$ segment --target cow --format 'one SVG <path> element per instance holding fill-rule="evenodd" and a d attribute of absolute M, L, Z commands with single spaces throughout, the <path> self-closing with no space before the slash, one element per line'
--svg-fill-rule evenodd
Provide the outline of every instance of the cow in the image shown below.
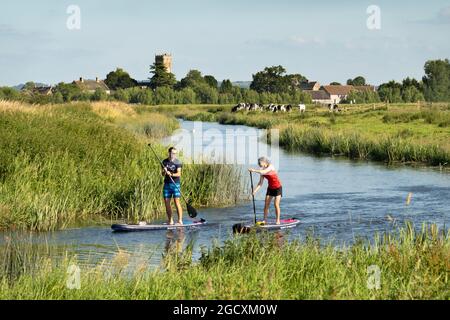
<path fill-rule="evenodd" d="M 286 112 L 286 108 L 285 105 L 277 105 L 273 112 Z"/>
<path fill-rule="evenodd" d="M 286 110 L 287 112 L 291 112 L 292 110 L 292 104 L 291 106 L 290 104 L 286 106 Z"/>
<path fill-rule="evenodd" d="M 298 106 L 300 114 L 301 113 L 306 112 L 306 105 L 302 104 L 299 104 Z"/>
<path fill-rule="evenodd" d="M 338 105 L 336 104 L 329 104 L 328 107 L 330 112 L 339 112 L 342 110 L 340 110 Z"/>
<path fill-rule="evenodd" d="M 271 103 L 271 104 L 268 105 L 266 109 L 266 110 L 270 112 L 274 112 L 274 111 L 276 107 L 276 105 Z"/>
<path fill-rule="evenodd" d="M 239 103 L 239 104 L 232 108 L 232 112 L 236 112 L 242 110 L 246 108 L 246 104 L 244 103 Z"/>

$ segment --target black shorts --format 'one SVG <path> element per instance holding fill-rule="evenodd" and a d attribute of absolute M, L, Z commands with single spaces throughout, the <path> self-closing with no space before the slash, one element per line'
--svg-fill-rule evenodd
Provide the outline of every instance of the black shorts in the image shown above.
<path fill-rule="evenodd" d="M 272 189 L 268 188 L 267 191 L 266 196 L 274 196 L 272 197 L 282 196 L 282 187 L 276 189 Z"/>

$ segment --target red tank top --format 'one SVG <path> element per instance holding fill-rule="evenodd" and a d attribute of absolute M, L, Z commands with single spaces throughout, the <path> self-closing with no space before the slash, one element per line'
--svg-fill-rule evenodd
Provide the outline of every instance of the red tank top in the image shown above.
<path fill-rule="evenodd" d="M 269 188 L 272 189 L 277 189 L 281 187 L 281 183 L 275 170 L 273 170 L 268 173 L 262 176 L 268 180 Z"/>

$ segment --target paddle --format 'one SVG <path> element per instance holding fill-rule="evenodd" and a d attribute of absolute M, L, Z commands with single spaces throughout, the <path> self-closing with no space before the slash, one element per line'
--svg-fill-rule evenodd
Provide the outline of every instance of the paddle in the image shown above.
<path fill-rule="evenodd" d="M 168 176 L 172 182 L 176 187 L 180 193 L 183 199 L 186 204 L 188 212 L 188 214 L 191 218 L 195 218 L 197 216 L 197 212 L 195 208 L 190 205 L 190 204 L 183 195 L 178 187 L 178 185 L 176 184 L 171 176 Z M 165 168 L 162 161 L 160 159 L 152 147 L 151 144 L 148 144 L 148 145 L 154 154 L 163 169 Z"/>
<path fill-rule="evenodd" d="M 236 234 L 242 234 L 249 233 L 251 230 L 251 228 L 244 225 L 240 223 L 233 225 L 233 233 Z M 249 172 L 250 174 L 251 187 L 252 195 L 253 206 L 254 216 L 254 221 L 255 227 L 257 224 L 256 209 L 254 195 L 254 188 L 252 172 Z"/>
<path fill-rule="evenodd" d="M 255 225 L 257 224 L 256 209 L 255 205 L 254 190 L 254 186 L 253 181 L 252 172 L 248 172 L 250 173 L 251 186 L 252 194 L 253 207 L 254 215 L 254 221 Z"/>

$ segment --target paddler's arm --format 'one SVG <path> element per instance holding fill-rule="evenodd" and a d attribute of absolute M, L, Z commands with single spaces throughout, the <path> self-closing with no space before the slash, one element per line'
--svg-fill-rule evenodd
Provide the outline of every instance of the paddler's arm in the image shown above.
<path fill-rule="evenodd" d="M 249 169 L 250 172 L 253 172 L 258 173 L 262 175 L 264 175 L 272 171 L 274 167 L 270 166 L 265 169 Z"/>
<path fill-rule="evenodd" d="M 181 177 L 181 168 L 178 168 L 176 173 L 170 173 L 170 176 L 173 177 Z"/>
<path fill-rule="evenodd" d="M 253 193 L 253 195 L 257 195 L 256 194 L 262 186 L 264 181 L 264 178 L 261 174 L 260 180 L 258 184 L 254 190 Z"/>

